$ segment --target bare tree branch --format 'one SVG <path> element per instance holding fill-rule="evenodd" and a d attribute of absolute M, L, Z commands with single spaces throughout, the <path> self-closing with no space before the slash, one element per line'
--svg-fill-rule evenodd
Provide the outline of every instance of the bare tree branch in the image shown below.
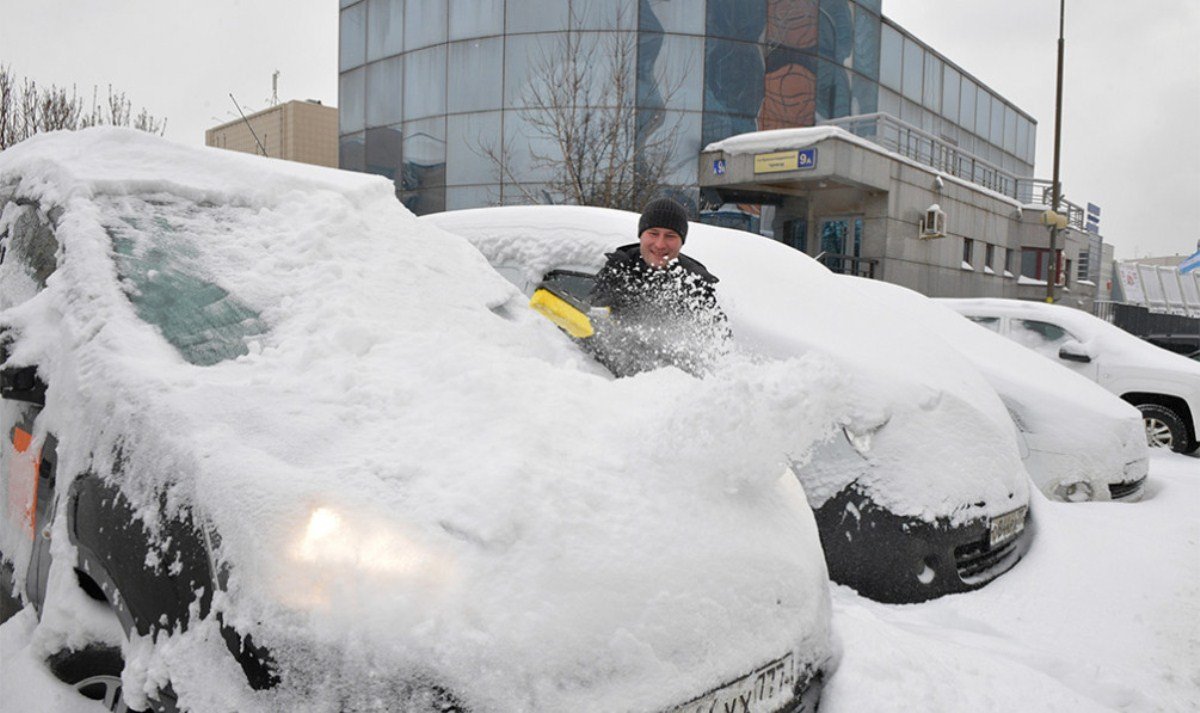
<path fill-rule="evenodd" d="M 671 173 L 673 156 L 679 133 L 678 123 L 667 122 L 665 111 L 688 69 L 683 67 L 679 79 L 658 87 L 657 106 L 637 106 L 637 33 L 627 31 L 596 33 L 571 30 L 562 34 L 552 46 L 542 48 L 530 57 L 530 80 L 522 98 L 524 105 L 515 110 L 529 130 L 529 165 L 537 172 L 545 172 L 548 190 L 570 203 L 640 211 L 647 201 L 662 190 Z M 496 166 L 507 183 L 515 184 L 528 200 L 542 202 L 522 183 L 530 178 L 514 176 L 512 148 L 502 135 L 499 145 L 481 145 L 479 153 Z M 624 27 L 619 10 L 616 27 Z"/>
<path fill-rule="evenodd" d="M 74 87 L 69 90 L 52 85 L 41 90 L 36 83 L 25 78 L 18 87 L 16 78 L 7 66 L 0 64 L 0 151 L 5 149 L 37 133 L 58 130 L 74 130 L 102 125 L 127 126 L 159 135 L 165 132 L 166 122 L 153 116 L 144 108 L 135 116 L 132 110 L 132 105 L 123 92 L 116 92 L 109 86 L 107 104 L 103 105 L 97 101 L 98 90 L 94 87 L 91 111 L 85 113 L 82 99 L 78 97 Z"/>

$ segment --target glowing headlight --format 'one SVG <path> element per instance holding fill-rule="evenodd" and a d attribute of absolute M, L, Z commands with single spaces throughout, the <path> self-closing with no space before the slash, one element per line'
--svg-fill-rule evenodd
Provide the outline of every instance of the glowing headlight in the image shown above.
<path fill-rule="evenodd" d="M 291 564 L 280 584 L 279 593 L 288 604 L 305 608 L 328 606 L 336 599 L 361 596 L 371 591 L 401 595 L 405 592 L 437 590 L 448 582 L 453 568 L 446 558 L 407 535 L 393 522 L 379 518 L 353 518 L 327 507 L 314 508 L 287 554 Z"/>

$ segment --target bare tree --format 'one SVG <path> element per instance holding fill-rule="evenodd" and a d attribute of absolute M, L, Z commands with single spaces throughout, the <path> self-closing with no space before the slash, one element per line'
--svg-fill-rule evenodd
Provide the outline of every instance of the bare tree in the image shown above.
<path fill-rule="evenodd" d="M 652 100 L 638 107 L 636 33 L 627 31 L 602 33 L 571 31 L 563 33 L 553 44 L 530 56 L 529 82 L 522 98 L 524 105 L 516 110 L 530 132 L 529 167 L 547 174 L 546 191 L 538 196 L 513 169 L 513 146 L 501 136 L 498 143 L 480 141 L 480 153 L 498 169 L 508 185 L 516 186 L 531 203 L 555 201 L 639 211 L 650 198 L 662 191 L 673 168 L 672 162 L 679 132 L 678 122 L 667 126 L 665 109 L 678 86 L 656 86 Z M 619 16 L 616 25 L 623 26 Z"/>
<path fill-rule="evenodd" d="M 116 92 L 109 85 L 106 103 L 98 101 L 98 89 L 94 89 L 90 112 L 85 110 L 83 100 L 78 97 L 74 88 L 69 90 L 52 85 L 42 89 L 33 81 L 24 79 L 20 84 L 7 66 L 0 65 L 0 151 L 5 149 L 37 133 L 56 130 L 73 130 L 102 125 L 125 126 L 160 135 L 165 132 L 166 120 L 156 118 L 143 108 L 137 115 L 133 114 L 132 103 L 123 92 Z"/>

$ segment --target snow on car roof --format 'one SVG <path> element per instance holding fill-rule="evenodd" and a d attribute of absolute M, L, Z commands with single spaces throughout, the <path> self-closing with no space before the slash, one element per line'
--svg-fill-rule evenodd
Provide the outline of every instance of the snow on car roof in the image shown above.
<path fill-rule="evenodd" d="M 21 336 L 14 361 L 35 364 L 50 386 L 42 423 L 75 437 L 60 440 L 60 474 L 120 466 L 124 487 L 150 522 L 164 493 L 169 508 L 198 507 L 221 533 L 220 556 L 233 565 L 224 615 L 232 624 L 257 622 L 282 637 L 264 641 L 282 662 L 316 659 L 313 647 L 353 653 L 393 673 L 418 662 L 472 706 L 484 710 L 624 710 L 672 706 L 794 649 L 827 652 L 828 593 L 815 527 L 794 478 L 783 477 L 785 453 L 800 454 L 829 432 L 841 385 L 835 368 L 814 358 L 747 364 L 698 380 L 673 368 L 613 381 L 532 310 L 470 244 L 408 214 L 386 179 L 171 143 L 133 131 L 97 129 L 38 136 L 0 154 L 0 191 L 38 202 L 56 223 L 61 263 L 41 293 L 0 313 Z M 165 279 L 215 311 L 218 330 L 197 326 L 155 297 Z M 195 654 L 182 634 L 171 648 L 140 648 L 134 671 L 154 667 L 155 656 Z M 225 686 L 175 682 L 182 697 L 232 695 Z M 216 339 L 219 349 L 189 356 L 183 344 Z M 247 701 L 215 701 L 213 707 L 244 709 Z M 278 643 L 293 636 L 308 642 L 291 649 Z"/>
<path fill-rule="evenodd" d="M 880 437 L 896 440 L 890 452 L 908 454 L 889 462 L 886 471 L 873 473 L 863 483 L 880 504 L 892 511 L 930 520 L 940 517 L 963 518 L 981 513 L 959 510 L 961 503 L 987 502 L 989 507 L 1011 507 L 1008 492 L 1027 492 L 1011 421 L 996 395 L 972 367 L 951 349 L 931 343 L 920 326 L 901 324 L 869 298 L 860 295 L 811 258 L 780 243 L 741 231 L 691 222 L 683 252 L 701 261 L 718 277 L 717 294 L 738 343 L 759 358 L 784 359 L 807 353 L 829 359 L 854 379 L 842 403 L 841 416 L 866 430 L 902 413 Z M 565 264 L 602 266 L 604 252 L 636 240 L 637 214 L 606 209 L 568 206 L 540 206 L 472 209 L 429 215 L 421 219 L 467 237 L 497 266 L 525 268 L 525 282 L 536 285 L 544 270 Z M 816 507 L 847 485 L 844 472 L 826 472 L 820 482 L 804 481 L 809 499 Z"/>
<path fill-rule="evenodd" d="M 1200 376 L 1200 364 L 1181 356 L 1154 346 L 1126 331 L 1104 320 L 1082 311 L 1068 306 L 1030 301 L 995 298 L 979 298 L 975 299 L 948 299 L 940 300 L 959 312 L 1021 317 L 1027 319 L 1036 319 L 1040 317 L 1061 324 L 1086 346 L 1095 346 L 1102 350 L 1120 355 L 1143 366 L 1177 370 L 1191 371 Z"/>

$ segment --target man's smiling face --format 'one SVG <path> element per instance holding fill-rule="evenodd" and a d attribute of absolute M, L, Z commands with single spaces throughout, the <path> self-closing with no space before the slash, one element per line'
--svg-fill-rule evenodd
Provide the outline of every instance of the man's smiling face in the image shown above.
<path fill-rule="evenodd" d="M 643 260 L 650 266 L 656 268 L 663 268 L 678 257 L 682 246 L 683 240 L 679 234 L 672 230 L 664 228 L 649 228 L 640 235 L 640 253 Z"/>

